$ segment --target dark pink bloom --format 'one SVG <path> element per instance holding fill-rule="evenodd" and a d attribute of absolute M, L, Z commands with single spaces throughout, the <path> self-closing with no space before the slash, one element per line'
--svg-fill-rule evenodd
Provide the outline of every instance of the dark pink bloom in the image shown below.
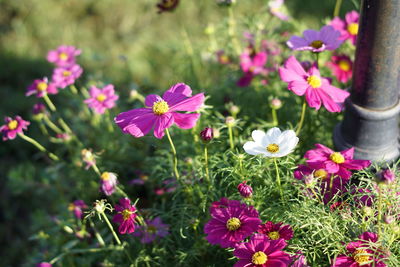
<path fill-rule="evenodd" d="M 68 210 L 73 212 L 75 217 L 78 219 L 82 219 L 83 211 L 83 209 L 87 209 L 88 207 L 83 200 L 75 200 L 74 202 L 69 204 L 68 209 Z"/>
<path fill-rule="evenodd" d="M 49 62 L 53 63 L 58 67 L 66 67 L 75 64 L 75 57 L 81 54 L 81 50 L 76 49 L 74 46 L 60 45 L 56 50 L 52 50 L 48 52 L 47 59 Z"/>
<path fill-rule="evenodd" d="M 360 188 L 356 188 L 351 191 L 351 196 L 352 194 L 355 203 L 358 208 L 366 207 L 370 207 L 372 206 L 375 199 L 375 195 L 368 189 Z"/>
<path fill-rule="evenodd" d="M 247 50 L 241 54 L 240 59 L 240 65 L 243 72 L 243 76 L 238 80 L 237 85 L 243 87 L 249 86 L 252 80 L 256 75 L 262 74 L 266 75 L 267 71 L 264 67 L 267 61 L 267 52 L 260 52 L 256 53 L 253 49 L 249 49 L 245 49 Z"/>
<path fill-rule="evenodd" d="M 7 124 L 0 126 L 0 131 L 3 137 L 3 141 L 15 139 L 16 135 L 20 133 L 23 133 L 24 130 L 27 130 L 28 125 L 29 127 L 30 122 L 24 120 L 19 116 L 14 117 L 16 118 L 6 117 L 5 118 L 5 123 Z"/>
<path fill-rule="evenodd" d="M 203 129 L 200 133 L 200 137 L 203 142 L 208 142 L 212 140 L 213 138 L 213 129 L 209 127 L 207 127 Z"/>
<path fill-rule="evenodd" d="M 56 136 L 56 138 L 62 140 L 67 141 L 71 140 L 71 136 L 67 133 L 57 133 Z"/>
<path fill-rule="evenodd" d="M 204 94 L 200 93 L 192 96 L 192 91 L 190 87 L 183 83 L 178 83 L 165 92 L 162 97 L 153 94 L 146 97 L 145 102 L 146 108 L 135 109 L 125 112 L 119 114 L 114 120 L 122 130 L 124 133 L 128 133 L 135 137 L 141 137 L 145 135 L 154 128 L 154 133 L 155 137 L 161 139 L 164 135 L 164 130 L 170 127 L 175 123 L 180 128 L 185 129 L 189 129 L 194 127 L 200 115 L 199 113 L 178 113 L 177 111 L 195 112 L 204 104 Z"/>
<path fill-rule="evenodd" d="M 348 170 L 361 170 L 369 166 L 372 163 L 368 160 L 354 160 L 353 157 L 354 151 L 354 147 L 340 152 L 336 152 L 321 144 L 315 144 L 316 149 L 313 149 L 306 152 L 304 157 L 309 160 L 306 161 L 310 167 L 316 169 L 325 169 L 329 173 L 338 175 L 342 178 L 346 179 L 350 178 L 352 173 Z"/>
<path fill-rule="evenodd" d="M 253 192 L 253 190 L 251 186 L 246 184 L 246 181 L 244 181 L 238 185 L 237 189 L 241 196 L 245 198 L 250 198 L 252 196 Z"/>
<path fill-rule="evenodd" d="M 391 184 L 396 180 L 396 176 L 395 176 L 394 172 L 389 169 L 384 169 L 376 174 L 376 176 L 378 183 Z"/>
<path fill-rule="evenodd" d="M 299 251 L 295 253 L 297 254 L 291 256 L 292 264 L 291 263 L 290 267 L 310 267 L 307 263 L 306 258 L 301 251 Z"/>
<path fill-rule="evenodd" d="M 286 243 L 283 239 L 275 240 L 270 240 L 264 235 L 260 234 L 256 234 L 251 237 L 249 241 L 244 243 L 239 243 L 236 247 L 233 253 L 240 260 L 233 267 L 282 267 L 289 266 L 291 260 L 290 255 L 281 250 L 286 247 Z"/>
<path fill-rule="evenodd" d="M 46 77 L 42 79 L 36 79 L 27 89 L 26 96 L 29 96 L 35 93 L 38 98 L 42 97 L 47 94 L 57 94 L 58 92 L 57 88 L 56 87 L 53 83 L 49 83 L 47 78 Z"/>
<path fill-rule="evenodd" d="M 327 63 L 327 65 L 331 70 L 333 74 L 334 75 L 335 75 L 338 81 L 344 83 L 348 82 L 352 77 L 352 66 L 353 64 L 350 58 L 346 55 L 334 55 L 331 57 L 331 61 Z"/>
<path fill-rule="evenodd" d="M 341 105 L 349 95 L 349 93 L 331 85 L 328 79 L 320 76 L 320 72 L 316 66 L 312 66 L 307 72 L 304 69 L 294 56 L 292 56 L 285 62 L 284 67 L 279 68 L 279 73 L 282 80 L 288 84 L 288 89 L 292 91 L 297 95 L 301 96 L 305 95 L 306 100 L 309 106 L 318 110 L 321 106 L 321 102 L 327 110 L 331 112 L 341 112 Z"/>
<path fill-rule="evenodd" d="M 79 78 L 81 75 L 83 71 L 81 67 L 79 65 L 75 64 L 67 67 L 59 67 L 55 69 L 52 76 L 52 80 L 55 86 L 62 89 L 70 85 L 74 84 L 75 80 Z"/>
<path fill-rule="evenodd" d="M 137 230 L 132 234 L 135 236 L 140 237 L 140 239 L 141 243 L 145 244 L 153 242 L 157 237 L 163 238 L 169 234 L 168 229 L 169 229 L 169 225 L 163 223 L 160 217 L 157 217 L 152 220 L 146 220 L 146 226 L 137 226 Z"/>
<path fill-rule="evenodd" d="M 33 114 L 36 115 L 42 114 L 46 112 L 46 106 L 42 103 L 36 103 L 38 104 L 34 104 L 32 111 Z"/>
<path fill-rule="evenodd" d="M 293 238 L 293 230 L 290 225 L 281 225 L 284 223 L 282 222 L 274 224 L 272 221 L 268 221 L 264 224 L 259 225 L 258 229 L 258 233 L 266 235 L 268 239 L 275 240 L 282 238 L 283 239 L 287 241 Z"/>
<path fill-rule="evenodd" d="M 219 202 L 213 203 L 210 209 L 211 214 L 211 218 L 204 227 L 204 231 L 207 235 L 206 239 L 212 244 L 219 244 L 222 248 L 233 247 L 239 242 L 243 240 L 257 230 L 258 226 L 261 222 L 257 210 L 255 210 L 253 206 L 248 206 L 238 201 L 222 199 Z M 217 207 L 221 205 L 221 207 Z"/>
<path fill-rule="evenodd" d="M 333 27 L 329 25 L 322 27 L 320 31 L 312 30 L 306 30 L 302 33 L 304 37 L 292 36 L 287 43 L 290 48 L 294 50 L 308 50 L 316 53 L 321 52 L 325 50 L 335 50 L 340 46 L 342 42 L 339 38 L 341 33 L 333 28 Z"/>
<path fill-rule="evenodd" d="M 52 267 L 52 264 L 51 264 L 47 262 L 42 262 L 37 264 L 36 263 L 36 267 Z"/>
<path fill-rule="evenodd" d="M 359 236 L 360 241 L 350 242 L 346 247 L 347 255 L 339 255 L 336 260 L 332 267 L 384 267 L 388 266 L 384 263 L 385 256 L 386 258 L 386 253 L 379 249 L 377 244 L 378 238 L 377 234 L 370 232 L 365 232 Z"/>
<path fill-rule="evenodd" d="M 135 206 L 131 204 L 130 200 L 127 198 L 121 198 L 119 201 L 119 205 L 117 204 L 115 205 L 115 209 L 117 213 L 113 218 L 113 222 L 119 223 L 120 225 L 118 229 L 119 233 L 122 234 L 129 234 L 134 232 L 135 230 L 135 219 L 137 215 Z"/>
<path fill-rule="evenodd" d="M 359 25 L 359 13 L 356 11 L 351 11 L 346 14 L 345 19 L 344 21 L 339 18 L 340 17 L 336 17 L 331 21 L 330 25 L 340 32 L 340 40 L 350 40 L 354 46 L 356 43 L 356 38 L 358 33 Z"/>
<path fill-rule="evenodd" d="M 117 182 L 117 177 L 115 173 L 107 172 L 103 172 L 101 176 L 101 186 L 100 188 L 103 193 L 108 196 L 112 195 L 115 192 L 118 181 Z"/>
<path fill-rule="evenodd" d="M 84 102 L 92 109 L 97 113 L 102 115 L 105 111 L 105 110 L 113 108 L 115 106 L 115 102 L 118 100 L 119 96 L 115 94 L 114 87 L 112 84 L 110 84 L 101 89 L 100 89 L 94 86 L 91 87 L 89 92 L 90 96 L 90 98 L 85 100 Z"/>

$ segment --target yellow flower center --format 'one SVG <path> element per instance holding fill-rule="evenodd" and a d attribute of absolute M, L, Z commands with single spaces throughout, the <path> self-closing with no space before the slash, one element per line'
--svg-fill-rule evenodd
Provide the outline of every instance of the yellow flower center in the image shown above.
<path fill-rule="evenodd" d="M 18 122 L 17 120 L 13 120 L 9 122 L 8 125 L 9 130 L 15 130 L 18 126 Z"/>
<path fill-rule="evenodd" d="M 98 95 L 97 95 L 96 99 L 100 102 L 101 102 L 105 101 L 107 97 L 105 97 L 107 96 L 101 93 Z"/>
<path fill-rule="evenodd" d="M 220 57 L 220 61 L 223 63 L 228 63 L 229 61 L 229 57 L 225 55 L 221 55 Z"/>
<path fill-rule="evenodd" d="M 126 209 L 121 212 L 120 213 L 122 214 L 123 218 L 124 221 L 128 220 L 131 216 L 131 215 L 133 212 L 128 209 Z"/>
<path fill-rule="evenodd" d="M 256 265 L 261 265 L 266 263 L 268 259 L 267 255 L 263 252 L 261 251 L 257 251 L 259 252 L 254 253 L 252 257 L 252 263 Z"/>
<path fill-rule="evenodd" d="M 322 47 L 324 43 L 322 41 L 318 40 L 314 41 L 309 45 L 316 49 L 318 49 Z"/>
<path fill-rule="evenodd" d="M 75 209 L 75 205 L 72 203 L 70 203 L 68 207 L 69 212 L 70 211 L 73 211 Z"/>
<path fill-rule="evenodd" d="M 358 23 L 350 23 L 347 27 L 348 32 L 352 35 L 357 35 L 359 27 Z"/>
<path fill-rule="evenodd" d="M 101 179 L 104 180 L 109 180 L 110 178 L 110 173 L 108 172 L 103 172 L 101 176 Z"/>
<path fill-rule="evenodd" d="M 319 169 L 314 172 L 314 177 L 317 178 L 322 179 L 320 180 L 325 180 L 327 178 L 328 174 L 324 169 Z"/>
<path fill-rule="evenodd" d="M 68 59 L 68 55 L 65 53 L 63 52 L 59 54 L 59 59 L 64 61 Z"/>
<path fill-rule="evenodd" d="M 64 77 L 67 77 L 71 75 L 72 73 L 69 71 L 63 71 L 62 74 Z"/>
<path fill-rule="evenodd" d="M 274 144 L 269 144 L 266 149 L 268 152 L 273 153 L 277 153 L 279 150 L 279 145 L 272 143 Z"/>
<path fill-rule="evenodd" d="M 280 234 L 276 231 L 272 231 L 274 232 L 270 232 L 267 234 L 270 239 L 272 240 L 276 240 L 280 238 Z"/>
<path fill-rule="evenodd" d="M 234 217 L 231 218 L 227 221 L 226 226 L 229 231 L 235 231 L 240 228 L 241 224 L 240 220 L 238 218 Z"/>
<path fill-rule="evenodd" d="M 370 255 L 366 250 L 362 249 L 358 250 L 356 250 L 353 255 L 353 258 L 357 263 L 362 264 L 366 263 L 370 261 Z"/>
<path fill-rule="evenodd" d="M 156 101 L 153 105 L 152 109 L 154 114 L 157 115 L 162 115 L 169 111 L 169 107 L 167 102 L 163 100 Z"/>
<path fill-rule="evenodd" d="M 317 88 L 321 87 L 322 83 L 321 79 L 319 79 L 321 78 L 315 75 L 312 75 L 307 78 L 307 83 L 313 88 Z"/>
<path fill-rule="evenodd" d="M 46 82 L 39 82 L 37 85 L 37 90 L 40 91 L 44 91 L 46 90 L 48 86 Z"/>
<path fill-rule="evenodd" d="M 346 60 L 340 60 L 338 64 L 340 69 L 344 71 L 349 71 L 350 69 L 350 63 Z"/>
<path fill-rule="evenodd" d="M 342 154 L 338 152 L 335 152 L 331 154 L 329 158 L 335 163 L 340 164 L 344 163 L 345 161 L 345 159 Z"/>

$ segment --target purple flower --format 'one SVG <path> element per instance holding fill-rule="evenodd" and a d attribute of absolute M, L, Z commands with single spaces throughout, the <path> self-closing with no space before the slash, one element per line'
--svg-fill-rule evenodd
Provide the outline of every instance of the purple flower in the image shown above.
<path fill-rule="evenodd" d="M 207 127 L 203 129 L 200 133 L 200 138 L 201 138 L 203 142 L 208 142 L 212 140 L 213 138 L 213 129 L 209 127 Z"/>
<path fill-rule="evenodd" d="M 262 234 L 266 235 L 268 239 L 273 240 L 277 240 L 281 238 L 287 241 L 293 238 L 293 231 L 290 225 L 284 225 L 282 226 L 283 222 L 282 222 L 275 224 L 271 221 L 267 221 L 265 224 L 259 225 L 257 232 L 261 234 Z"/>
<path fill-rule="evenodd" d="M 109 84 L 110 85 L 106 85 L 103 89 L 100 89 L 94 86 L 91 87 L 89 92 L 90 96 L 90 98 L 85 100 L 84 102 L 92 109 L 97 113 L 99 114 L 103 114 L 104 113 L 106 109 L 110 109 L 114 107 L 115 105 L 115 101 L 118 100 L 119 96 L 115 94 L 114 87 L 113 85 Z"/>
<path fill-rule="evenodd" d="M 46 111 L 46 106 L 42 103 L 36 103 L 38 104 L 34 104 L 32 111 L 33 114 L 35 115 L 44 114 Z"/>
<path fill-rule="evenodd" d="M 36 263 L 36 267 L 52 267 L 52 264 L 51 264 L 47 262 L 42 262 L 37 264 Z"/>
<path fill-rule="evenodd" d="M 53 63 L 58 67 L 66 67 L 75 64 L 75 57 L 81 54 L 81 50 L 76 49 L 74 46 L 60 45 L 56 50 L 52 50 L 48 52 L 47 59 L 49 62 Z"/>
<path fill-rule="evenodd" d="M 70 211 L 72 211 L 77 219 L 82 219 L 83 211 L 83 209 L 87 209 L 88 207 L 83 200 L 75 200 L 74 202 L 69 204 L 68 209 Z"/>
<path fill-rule="evenodd" d="M 241 196 L 245 198 L 250 198 L 252 196 L 253 192 L 253 190 L 251 186 L 246 184 L 246 181 L 244 181 L 238 185 L 237 189 Z"/>
<path fill-rule="evenodd" d="M 67 67 L 59 67 L 55 69 L 52 76 L 52 80 L 55 86 L 62 89 L 70 85 L 74 84 L 75 80 L 79 78 L 81 75 L 83 71 L 81 67 L 79 65 L 75 64 Z"/>
<path fill-rule="evenodd" d="M 116 204 L 114 209 L 118 212 L 117 213 L 113 218 L 113 222 L 119 223 L 120 225 L 118 229 L 119 233 L 122 234 L 129 234 L 134 232 L 135 230 L 135 218 L 137 217 L 136 210 L 135 206 L 131 204 L 130 200 L 127 198 L 122 198 L 118 201 L 120 205 Z"/>
<path fill-rule="evenodd" d="M 289 266 L 294 267 L 311 267 L 307 264 L 306 257 L 301 253 L 303 252 L 299 251 L 295 253 L 297 254 L 291 256 L 292 264 Z"/>
<path fill-rule="evenodd" d="M 185 129 L 189 129 L 194 127 L 200 115 L 199 113 L 178 113 L 177 111 L 195 112 L 204 104 L 204 94 L 202 93 L 192 96 L 192 91 L 190 87 L 183 83 L 178 83 L 165 92 L 162 97 L 153 94 L 146 97 L 145 102 L 146 108 L 135 109 L 125 112 L 119 114 L 114 120 L 122 130 L 125 133 L 130 134 L 135 137 L 141 137 L 145 135 L 154 128 L 154 133 L 155 137 L 161 139 L 164 135 L 164 130 L 170 127 L 175 123 L 180 128 Z"/>
<path fill-rule="evenodd" d="M 23 133 L 23 130 L 27 130 L 27 126 L 31 123 L 30 122 L 23 120 L 20 116 L 16 116 L 14 119 L 10 117 L 5 117 L 5 122 L 6 124 L 1 126 L 0 129 L 1 134 L 2 132 L 3 137 L 3 141 L 11 140 L 15 138 L 17 134 Z"/>
<path fill-rule="evenodd" d="M 101 186 L 100 188 L 103 193 L 108 196 L 112 195 L 115 192 L 117 184 L 117 176 L 115 173 L 107 172 L 103 172 L 101 176 Z"/>
<path fill-rule="evenodd" d="M 302 33 L 304 37 L 293 36 L 287 41 L 287 45 L 293 50 L 309 50 L 313 52 L 321 52 L 325 50 L 335 50 L 340 46 L 342 42 L 339 38 L 341 34 L 330 25 L 322 27 L 320 31 L 312 30 L 306 30 Z"/>
<path fill-rule="evenodd" d="M 267 52 L 261 52 L 255 53 L 252 48 L 248 49 L 240 55 L 240 65 L 243 72 L 243 76 L 238 80 L 237 85 L 243 87 L 249 86 L 253 78 L 257 75 L 262 74 L 268 73 L 264 66 L 267 61 Z"/>
<path fill-rule="evenodd" d="M 152 220 L 146 220 L 146 226 L 137 226 L 137 230 L 132 234 L 135 236 L 140 237 L 140 239 L 141 243 L 145 244 L 153 242 L 157 237 L 163 238 L 169 234 L 168 229 L 169 229 L 169 225 L 164 224 L 161 219 L 160 217 L 157 217 Z"/>
<path fill-rule="evenodd" d="M 377 181 L 378 183 L 391 184 L 395 181 L 396 177 L 394 173 L 389 169 L 384 169 L 376 174 Z"/>
<path fill-rule="evenodd" d="M 27 89 L 26 96 L 29 96 L 35 94 L 38 98 L 42 97 L 47 94 L 57 94 L 58 92 L 57 88 L 56 87 L 53 83 L 49 83 L 47 78 L 46 77 L 42 79 L 36 79 Z"/>
<path fill-rule="evenodd" d="M 206 239 L 212 244 L 219 244 L 222 248 L 233 247 L 257 230 L 260 223 L 259 215 L 256 209 L 252 206 L 247 206 L 247 205 L 234 200 L 221 199 L 219 202 L 213 204 L 210 210 L 212 218 L 207 223 L 204 228 L 204 231 L 207 235 Z M 216 207 L 221 204 L 223 205 L 220 207 Z"/>

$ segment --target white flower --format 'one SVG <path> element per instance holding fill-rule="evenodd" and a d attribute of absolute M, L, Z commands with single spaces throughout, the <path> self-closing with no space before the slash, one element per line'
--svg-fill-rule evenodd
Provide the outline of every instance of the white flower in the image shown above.
<path fill-rule="evenodd" d="M 291 153 L 294 149 L 298 143 L 299 139 L 296 134 L 293 130 L 287 130 L 283 132 L 278 128 L 274 127 L 266 132 L 259 130 L 254 130 L 252 133 L 252 137 L 254 141 L 249 141 L 245 143 L 243 147 L 246 152 L 251 155 L 262 155 L 265 157 L 283 157 Z"/>

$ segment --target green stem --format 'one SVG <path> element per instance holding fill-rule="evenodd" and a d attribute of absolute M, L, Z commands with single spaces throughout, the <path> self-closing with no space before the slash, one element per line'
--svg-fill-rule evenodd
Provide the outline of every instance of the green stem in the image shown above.
<path fill-rule="evenodd" d="M 316 63 L 318 69 L 319 67 L 319 53 L 317 53 L 319 52 L 315 53 L 316 59 Z"/>
<path fill-rule="evenodd" d="M 208 146 L 207 143 L 204 147 L 204 151 L 205 163 L 205 167 L 206 175 L 207 183 L 210 183 L 210 178 L 208 164 Z"/>
<path fill-rule="evenodd" d="M 102 248 L 98 248 L 80 249 L 76 249 L 72 250 L 62 253 L 56 257 L 52 259 L 49 263 L 52 264 L 54 264 L 65 256 L 70 254 L 87 253 L 95 253 L 104 251 L 123 250 L 123 247 L 121 246 L 109 246 L 111 247 Z"/>
<path fill-rule="evenodd" d="M 70 85 L 70 88 L 73 94 L 78 94 L 78 91 L 75 85 Z"/>
<path fill-rule="evenodd" d="M 56 111 L 56 107 L 55 106 L 48 96 L 49 95 L 45 94 L 44 95 L 43 97 L 46 103 L 50 109 L 50 110 L 54 112 Z"/>
<path fill-rule="evenodd" d="M 238 56 L 241 52 L 240 46 L 237 39 L 236 38 L 236 32 L 235 28 L 236 26 L 236 22 L 235 20 L 232 6 L 229 6 L 228 9 L 229 15 L 229 19 L 228 23 L 229 27 L 228 32 L 229 36 L 232 38 L 232 42 L 235 50 Z"/>
<path fill-rule="evenodd" d="M 104 212 L 101 212 L 101 214 L 113 235 L 114 238 L 119 246 L 122 244 L 118 236 L 114 230 L 109 220 Z"/>
<path fill-rule="evenodd" d="M 303 102 L 301 115 L 300 120 L 297 126 L 296 135 L 298 136 L 302 128 L 304 121 L 306 110 L 306 101 L 304 100 Z"/>
<path fill-rule="evenodd" d="M 234 148 L 233 135 L 232 126 L 228 125 L 229 143 L 230 141 L 230 149 L 233 150 Z"/>
<path fill-rule="evenodd" d="M 333 17 L 335 17 L 339 16 L 340 9 L 342 4 L 342 0 L 336 0 L 336 2 L 334 10 Z"/>
<path fill-rule="evenodd" d="M 71 134 L 73 133 L 71 129 L 62 118 L 59 118 L 58 121 L 62 127 L 66 132 Z"/>
<path fill-rule="evenodd" d="M 93 164 L 92 167 L 93 169 L 100 178 L 101 178 L 101 173 L 99 169 L 96 164 Z"/>
<path fill-rule="evenodd" d="M 168 129 L 165 129 L 167 137 L 170 143 L 173 156 L 173 169 L 177 180 L 181 179 L 178 171 L 178 163 L 176 150 L 172 140 Z"/>
<path fill-rule="evenodd" d="M 273 125 L 276 126 L 280 123 L 278 123 L 277 113 L 275 108 L 272 108 L 272 115 L 273 121 Z"/>
<path fill-rule="evenodd" d="M 276 179 L 277 183 L 281 198 L 283 201 L 283 193 L 281 185 L 280 175 L 279 174 L 279 170 L 277 162 L 277 160 L 275 157 L 273 158 L 276 171 Z"/>
<path fill-rule="evenodd" d="M 378 216 L 377 220 L 378 220 L 377 224 L 378 228 L 378 235 L 381 239 L 382 237 L 382 204 L 382 189 L 378 184 Z"/>
<path fill-rule="evenodd" d="M 99 243 L 101 247 L 104 247 L 105 245 L 105 243 L 101 235 L 98 231 L 93 222 L 90 218 L 89 221 L 90 225 L 93 230 L 95 234 L 95 236 Z"/>
<path fill-rule="evenodd" d="M 22 133 L 17 134 L 23 139 L 28 142 L 32 144 L 36 147 L 41 151 L 48 154 L 48 155 L 52 160 L 57 161 L 60 159 L 57 156 L 50 152 L 44 147 L 39 143 L 35 140 L 29 137 Z"/>
<path fill-rule="evenodd" d="M 57 133 L 61 133 L 59 134 L 63 133 L 63 131 L 51 121 L 47 115 L 45 115 L 44 118 L 44 120 L 47 126 L 55 132 Z"/>

